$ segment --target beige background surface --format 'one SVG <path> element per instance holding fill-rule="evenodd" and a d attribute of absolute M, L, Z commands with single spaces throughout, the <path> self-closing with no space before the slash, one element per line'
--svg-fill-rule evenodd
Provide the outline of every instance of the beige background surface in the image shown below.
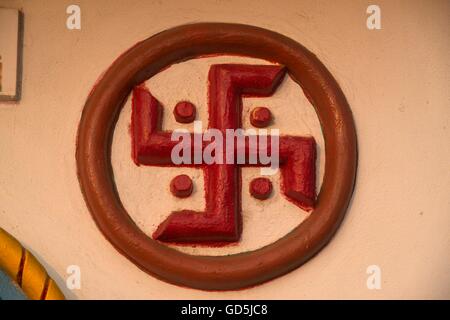
<path fill-rule="evenodd" d="M 382 12 L 382 30 L 369 31 L 366 27 L 368 1 L 100 1 L 77 1 L 82 11 L 82 29 L 70 31 L 65 28 L 66 8 L 72 1 L 16 1 L 0 0 L 1 7 L 23 8 L 25 19 L 23 93 L 21 103 L 0 103 L 0 225 L 19 239 L 41 259 L 69 298 L 211 298 L 215 299 L 260 298 L 450 298 L 450 95 L 448 89 L 450 69 L 449 1 L 376 1 Z M 99 232 L 90 216 L 80 193 L 75 170 L 75 141 L 77 125 L 85 99 L 96 80 L 118 55 L 138 41 L 180 23 L 214 21 L 247 23 L 278 31 L 300 42 L 316 54 L 336 77 L 350 103 L 358 130 L 359 164 L 355 193 L 344 222 L 332 242 L 313 259 L 300 268 L 283 277 L 251 289 L 233 292 L 205 292 L 172 286 L 148 276 L 115 251 Z M 81 266 L 81 290 L 65 289 L 66 267 L 73 264 Z M 382 273 L 382 290 L 368 290 L 366 268 L 373 264 L 380 266 Z"/>

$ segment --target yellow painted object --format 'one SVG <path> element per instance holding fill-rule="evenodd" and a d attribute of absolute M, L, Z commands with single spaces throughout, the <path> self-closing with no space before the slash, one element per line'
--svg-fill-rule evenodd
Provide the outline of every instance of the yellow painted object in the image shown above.
<path fill-rule="evenodd" d="M 0 268 L 21 287 L 26 296 L 30 299 L 37 300 L 61 300 L 65 299 L 63 294 L 54 281 L 47 273 L 45 269 L 31 253 L 27 250 L 12 236 L 4 230 L 0 228 Z"/>

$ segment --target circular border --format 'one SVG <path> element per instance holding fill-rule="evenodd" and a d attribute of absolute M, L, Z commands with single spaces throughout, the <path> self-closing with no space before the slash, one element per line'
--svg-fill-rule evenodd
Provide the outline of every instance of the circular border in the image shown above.
<path fill-rule="evenodd" d="M 26 249 L 11 235 L 0 227 L 0 267 L 22 290 L 26 297 L 33 300 L 64 300 L 65 298 L 63 294 L 54 281 L 47 273 L 45 269 L 33 255 Z"/>
<path fill-rule="evenodd" d="M 157 34 L 139 43 L 120 56 L 109 68 L 91 92 L 84 107 L 78 130 L 76 157 L 79 183 L 87 205 L 99 229 L 115 248 L 143 270 L 160 279 L 174 284 L 206 290 L 232 290 L 256 285 L 282 275 L 296 268 L 308 260 L 330 240 L 343 218 L 352 194 L 356 173 L 357 155 L 356 132 L 350 108 L 336 81 L 322 63 L 310 52 L 300 44 L 280 34 L 264 29 L 247 25 L 220 23 L 199 23 L 176 27 Z M 115 186 L 111 162 L 111 143 L 115 124 L 119 113 L 131 89 L 172 64 L 203 56 L 217 54 L 241 55 L 273 61 L 286 66 L 291 77 L 300 85 L 315 108 L 321 124 L 325 142 L 325 173 L 314 211 L 306 220 L 284 237 L 269 245 L 253 251 L 226 256 L 192 256 L 168 247 L 148 237 L 132 220 L 122 205 Z"/>

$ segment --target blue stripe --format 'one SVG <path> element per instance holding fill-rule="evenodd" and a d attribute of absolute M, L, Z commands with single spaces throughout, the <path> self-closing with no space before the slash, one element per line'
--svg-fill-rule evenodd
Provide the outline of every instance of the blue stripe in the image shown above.
<path fill-rule="evenodd" d="M 14 281 L 0 269 L 0 300 L 26 300 L 27 298 L 21 289 Z"/>

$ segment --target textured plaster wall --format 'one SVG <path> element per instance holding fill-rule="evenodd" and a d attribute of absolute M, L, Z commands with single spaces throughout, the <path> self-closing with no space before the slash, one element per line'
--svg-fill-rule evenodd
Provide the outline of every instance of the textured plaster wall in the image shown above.
<path fill-rule="evenodd" d="M 450 5 L 449 1 L 376 1 L 382 12 L 382 30 L 370 31 L 366 28 L 366 7 L 374 2 L 357 1 L 77 1 L 82 10 L 82 30 L 70 31 L 65 28 L 66 8 L 73 1 L 18 1 L 0 0 L 0 6 L 23 9 L 25 20 L 23 91 L 21 103 L 0 103 L 0 226 L 22 241 L 45 265 L 69 298 L 211 298 L 215 299 L 260 298 L 450 298 L 450 121 L 449 66 L 450 38 L 449 31 Z M 205 292 L 172 286 L 148 276 L 113 249 L 96 228 L 81 195 L 75 172 L 75 141 L 78 122 L 85 99 L 96 80 L 118 55 L 140 40 L 162 30 L 179 24 L 200 21 L 242 22 L 276 30 L 300 42 L 316 54 L 336 77 L 350 103 L 357 127 L 359 147 L 359 166 L 355 192 L 344 222 L 331 243 L 313 259 L 290 274 L 255 288 L 234 292 Z M 72 291 L 65 288 L 66 267 L 73 264 L 81 267 L 81 289 Z M 382 290 L 367 290 L 366 267 L 377 264 L 382 272 Z M 281 216 L 277 223 L 283 226 L 285 220 Z M 261 234 L 251 234 L 257 241 Z"/>

